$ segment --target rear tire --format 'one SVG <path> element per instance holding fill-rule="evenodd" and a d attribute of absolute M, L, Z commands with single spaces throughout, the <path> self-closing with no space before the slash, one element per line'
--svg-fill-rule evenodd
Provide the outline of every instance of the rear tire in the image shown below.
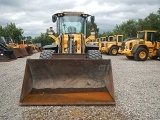
<path fill-rule="evenodd" d="M 55 52 L 55 50 L 43 50 L 40 54 L 40 58 L 38 59 L 51 59 L 53 55 Z"/>
<path fill-rule="evenodd" d="M 102 59 L 102 55 L 100 51 L 98 50 L 88 50 L 87 52 L 89 60 L 90 59 Z"/>
<path fill-rule="evenodd" d="M 125 56 L 130 60 L 134 60 L 134 56 Z"/>
<path fill-rule="evenodd" d="M 138 49 L 134 55 L 135 60 L 140 61 L 145 61 L 148 57 L 148 51 L 144 48 L 138 48 Z"/>
<path fill-rule="evenodd" d="M 118 53 L 118 49 L 115 47 L 111 47 L 109 51 L 109 55 L 111 55 L 116 56 Z"/>

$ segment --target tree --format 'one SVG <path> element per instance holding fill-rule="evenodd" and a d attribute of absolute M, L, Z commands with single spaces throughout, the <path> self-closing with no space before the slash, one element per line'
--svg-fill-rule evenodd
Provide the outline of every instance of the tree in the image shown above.
<path fill-rule="evenodd" d="M 4 33 L 3 28 L 4 27 L 0 26 L 0 36 L 3 36 Z"/>
<path fill-rule="evenodd" d="M 41 43 L 42 45 L 42 46 L 51 44 L 55 41 L 50 37 L 49 37 L 47 33 L 41 33 L 41 35 L 37 37 L 35 37 L 35 40 L 34 38 L 33 43 Z"/>
<path fill-rule="evenodd" d="M 20 43 L 23 32 L 23 29 L 19 28 L 18 29 L 14 23 L 9 23 L 11 24 L 7 24 L 7 27 L 6 25 L 3 29 L 1 25 L 0 30 L 0 35 L 6 37 L 11 37 L 16 43 Z"/>

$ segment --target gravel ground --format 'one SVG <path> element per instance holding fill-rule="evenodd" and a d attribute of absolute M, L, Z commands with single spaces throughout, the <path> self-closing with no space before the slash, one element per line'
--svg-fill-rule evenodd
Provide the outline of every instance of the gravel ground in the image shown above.
<path fill-rule="evenodd" d="M 0 84 L 0 120 L 71 120 L 69 119 L 76 120 L 130 120 L 134 119 L 139 120 L 160 120 L 160 60 L 148 60 L 144 62 L 140 62 L 129 60 L 125 57 L 121 55 L 115 56 L 111 56 L 103 55 L 104 59 L 110 58 L 112 61 L 112 69 L 114 82 L 116 106 L 30 106 L 26 107 L 18 105 L 20 95 L 20 91 L 22 86 L 22 82 L 24 74 L 24 70 L 27 58 L 39 58 L 39 53 L 24 58 L 20 58 L 16 60 L 9 62 L 0 62 L 0 77 L 1 75 Z"/>

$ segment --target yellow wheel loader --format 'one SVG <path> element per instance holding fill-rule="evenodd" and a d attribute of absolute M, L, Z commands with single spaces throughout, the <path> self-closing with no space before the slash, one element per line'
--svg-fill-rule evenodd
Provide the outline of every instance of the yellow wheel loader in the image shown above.
<path fill-rule="evenodd" d="M 1 57 L 1 61 L 8 61 L 12 59 L 16 59 L 17 57 L 21 57 L 22 55 L 18 52 L 19 51 L 13 48 L 14 47 L 9 46 L 9 42 L 7 42 L 5 38 L 1 36 L 0 37 L 0 45 Z"/>
<path fill-rule="evenodd" d="M 94 39 L 92 44 L 98 46 L 98 50 L 100 51 L 101 47 L 101 43 L 100 45 L 101 39 L 99 38 L 95 38 L 97 39 Z"/>
<path fill-rule="evenodd" d="M 160 57 L 160 40 L 158 39 L 156 39 L 157 33 L 156 35 L 156 31 L 152 30 L 145 30 L 143 31 L 138 31 L 137 34 L 137 38 L 129 38 L 123 41 L 122 44 L 121 50 L 120 50 L 122 54 L 123 54 L 129 59 L 134 59 L 138 61 L 144 61 L 149 57 L 151 59 L 158 59 L 156 58 Z"/>
<path fill-rule="evenodd" d="M 26 62 L 26 66 L 20 98 L 19 104 L 22 105 L 104 105 L 115 104 L 112 71 L 111 63 L 110 59 L 102 59 L 102 56 L 96 45 L 88 45 L 87 41 L 95 39 L 95 34 L 92 28 L 90 36 L 86 38 L 86 26 L 87 18 L 90 17 L 93 24 L 94 20 L 94 17 L 88 14 L 81 12 L 62 12 L 52 15 L 52 21 L 57 23 L 57 31 L 58 37 L 54 36 L 52 27 L 48 30 L 49 36 L 53 38 L 55 41 L 53 44 L 44 46 L 42 51 L 40 55 L 40 59 L 28 59 Z"/>
<path fill-rule="evenodd" d="M 17 58 L 19 57 L 23 57 L 28 55 L 27 51 L 26 50 L 22 45 L 21 47 L 18 43 L 14 43 L 12 39 L 9 37 L 5 37 L 5 42 L 6 46 L 7 46 L 13 49 L 13 51 Z"/>
<path fill-rule="evenodd" d="M 33 44 L 31 40 L 21 40 L 21 46 L 24 46 L 27 51 L 29 55 L 31 55 L 38 52 L 39 51 L 40 51 L 38 46 L 34 44 Z"/>
<path fill-rule="evenodd" d="M 106 53 L 106 44 L 108 41 L 108 36 L 104 37 L 101 37 L 101 53 Z"/>
<path fill-rule="evenodd" d="M 120 47 L 121 47 L 123 39 L 123 35 L 116 35 L 112 36 L 109 36 L 108 39 L 109 39 L 107 43 L 106 41 L 105 47 L 106 53 L 109 55 L 113 55 L 113 56 L 117 55 Z"/>

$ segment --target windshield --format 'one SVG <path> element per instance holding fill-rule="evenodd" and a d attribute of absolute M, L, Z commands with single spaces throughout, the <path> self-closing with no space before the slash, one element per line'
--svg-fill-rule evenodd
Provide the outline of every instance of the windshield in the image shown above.
<path fill-rule="evenodd" d="M 109 37 L 109 41 L 113 41 L 113 37 Z"/>
<path fill-rule="evenodd" d="M 80 16 L 68 15 L 64 15 L 66 16 L 60 17 L 60 33 L 84 33 L 84 26 L 85 18 L 84 18 Z"/>
<path fill-rule="evenodd" d="M 138 32 L 137 34 L 137 38 L 142 39 L 144 39 L 144 32 Z"/>
<path fill-rule="evenodd" d="M 122 42 L 123 40 L 123 36 L 118 36 L 118 42 Z"/>

